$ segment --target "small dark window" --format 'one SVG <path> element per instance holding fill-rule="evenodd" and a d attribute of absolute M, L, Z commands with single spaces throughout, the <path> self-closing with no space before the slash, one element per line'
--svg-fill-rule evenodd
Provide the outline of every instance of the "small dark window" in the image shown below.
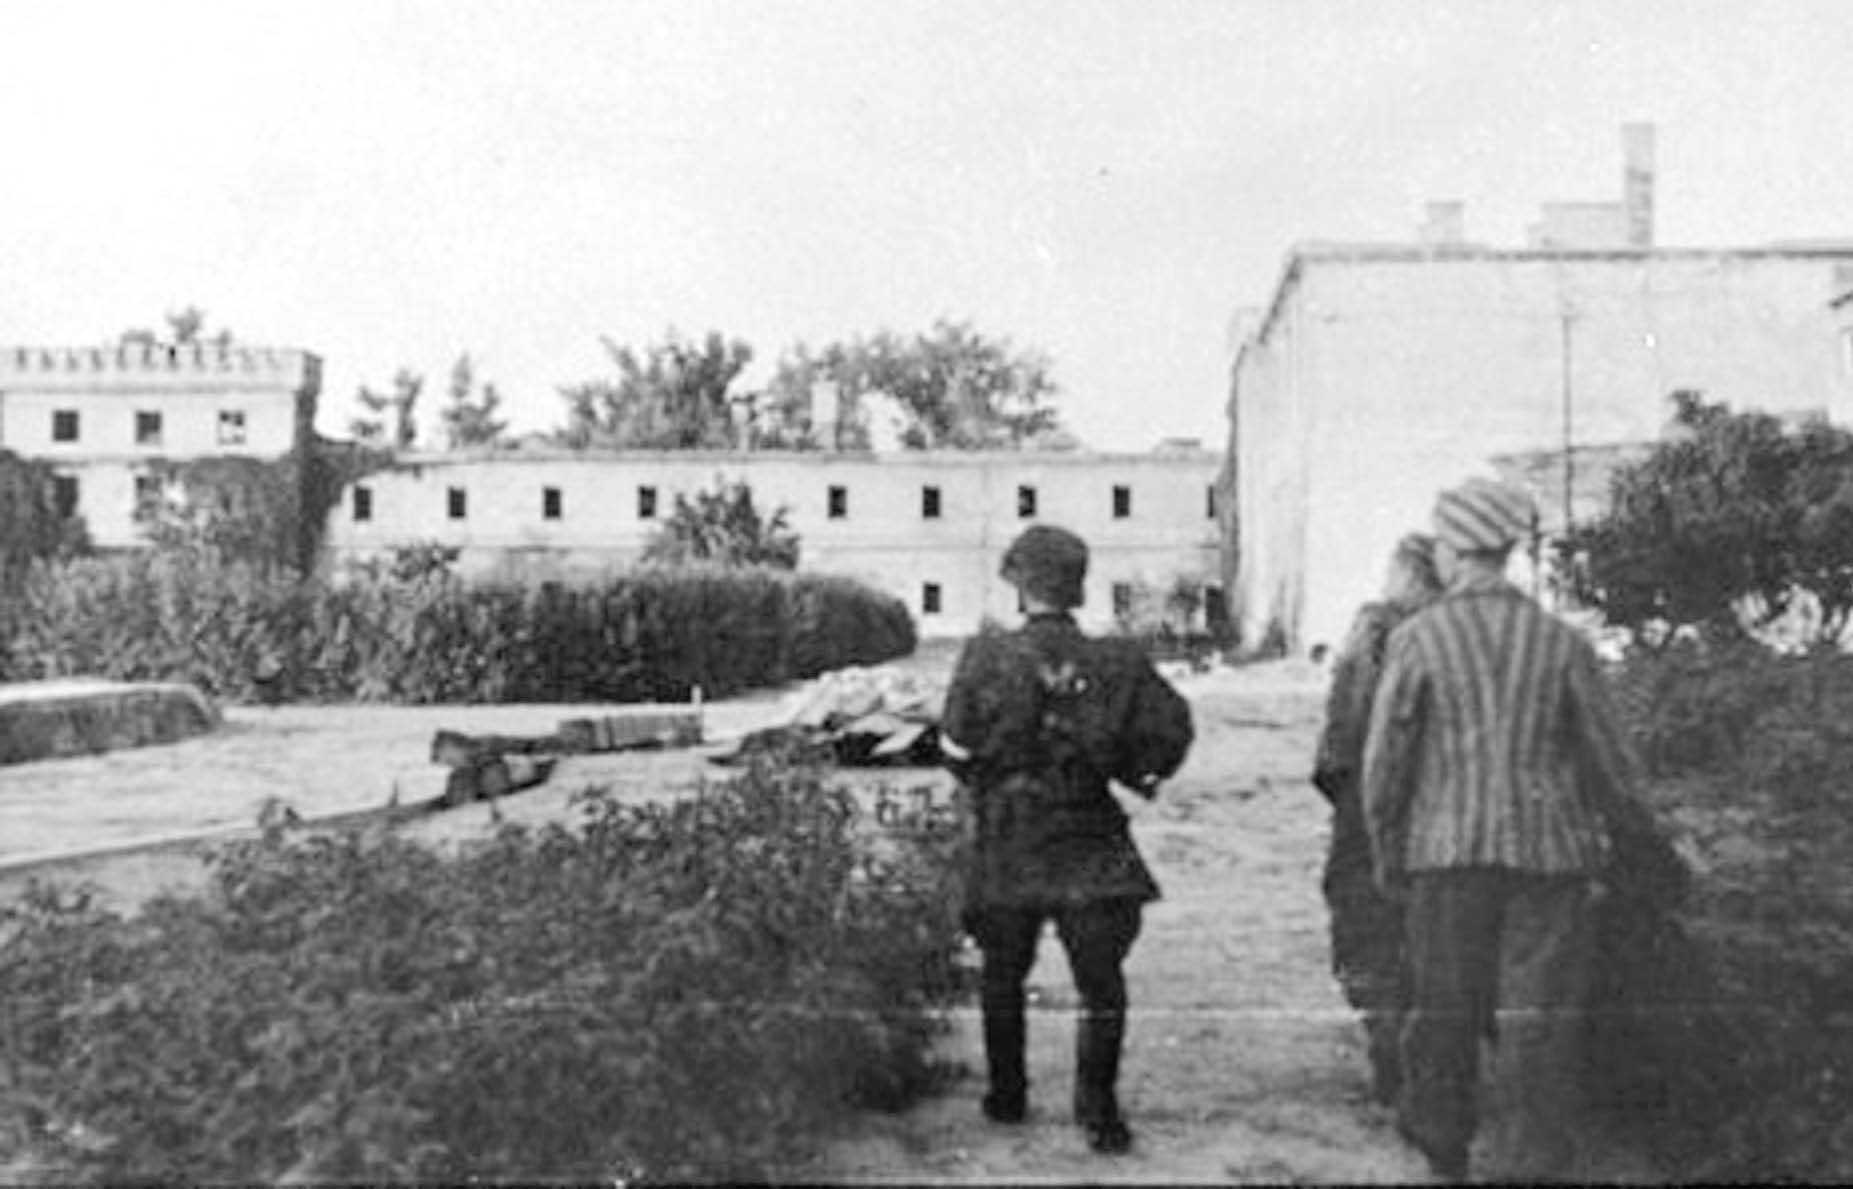
<path fill-rule="evenodd" d="M 545 520 L 560 520 L 562 516 L 563 501 L 561 488 L 548 486 L 543 488 L 542 497 L 542 515 Z"/>
<path fill-rule="evenodd" d="M 53 477 L 53 492 L 54 506 L 60 518 L 67 519 L 76 516 L 79 500 L 79 480 L 72 476 L 58 475 Z"/>
<path fill-rule="evenodd" d="M 368 486 L 356 486 L 353 490 L 352 513 L 352 519 L 356 522 L 371 521 L 373 513 L 373 493 Z"/>
<path fill-rule="evenodd" d="M 467 493 L 465 489 L 460 487 L 449 487 L 447 493 L 448 515 L 450 519 L 457 520 L 465 519 L 467 515 Z"/>
<path fill-rule="evenodd" d="M 1121 519 L 1130 517 L 1132 512 L 1132 492 L 1130 486 L 1116 485 L 1112 489 L 1112 513 L 1114 518 Z"/>
<path fill-rule="evenodd" d="M 942 589 L 940 584 L 935 582 L 927 582 L 923 584 L 921 603 L 923 614 L 940 614 L 942 607 Z"/>
<path fill-rule="evenodd" d="M 1212 484 L 1206 488 L 1206 513 L 1208 519 L 1216 519 L 1218 515 L 1217 492 L 1216 486 Z"/>
<path fill-rule="evenodd" d="M 1206 626 L 1213 634 L 1220 636 L 1226 631 L 1229 623 L 1229 615 L 1223 589 L 1220 585 L 1211 584 L 1204 587 L 1203 596 L 1204 613 Z"/>
<path fill-rule="evenodd" d="M 1037 491 L 1034 486 L 1022 485 L 1017 488 L 1017 512 L 1020 519 L 1029 519 L 1037 516 Z"/>
<path fill-rule="evenodd" d="M 161 412 L 139 411 L 135 413 L 134 433 L 136 445 L 161 445 L 163 432 L 163 420 Z"/>
<path fill-rule="evenodd" d="M 1130 583 L 1116 582 L 1111 585 L 1111 594 L 1112 614 L 1117 617 L 1123 617 L 1131 614 L 1133 603 L 1133 587 Z"/>
<path fill-rule="evenodd" d="M 941 515 L 941 492 L 938 486 L 924 486 L 922 490 L 922 515 L 924 519 L 938 519 Z"/>
<path fill-rule="evenodd" d="M 640 486 L 637 490 L 637 515 L 639 519 L 644 520 L 654 519 L 657 514 L 657 489 L 652 486 Z"/>
<path fill-rule="evenodd" d="M 846 487 L 833 485 L 828 488 L 827 497 L 827 516 L 831 519 L 842 519 L 848 516 L 848 493 Z"/>
<path fill-rule="evenodd" d="M 158 511 L 162 500 L 163 486 L 161 479 L 153 475 L 137 475 L 134 479 L 134 516 L 139 519 L 150 517 Z"/>
<path fill-rule="evenodd" d="M 243 410 L 223 410 L 218 413 L 217 428 L 217 440 L 220 445 L 240 445 L 246 442 L 246 416 Z"/>
<path fill-rule="evenodd" d="M 52 415 L 52 441 L 57 442 L 75 442 L 79 440 L 79 415 L 77 410 L 55 410 Z"/>

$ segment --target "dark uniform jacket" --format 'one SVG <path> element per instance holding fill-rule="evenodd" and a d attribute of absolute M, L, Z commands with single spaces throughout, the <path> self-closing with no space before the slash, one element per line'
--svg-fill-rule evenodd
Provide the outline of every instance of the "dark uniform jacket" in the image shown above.
<path fill-rule="evenodd" d="M 986 633 L 968 642 L 955 669 L 942 726 L 954 769 L 968 796 L 972 849 L 966 892 L 967 910 L 993 906 L 1062 906 L 1106 899 L 1153 900 L 1160 892 L 1132 842 L 1126 816 L 1108 789 L 1113 780 L 1147 796 L 1181 765 L 1194 735 L 1187 702 L 1159 675 L 1138 645 L 1128 640 L 1087 638 L 1067 614 L 1038 614 L 1016 631 Z"/>
<path fill-rule="evenodd" d="M 1342 815 L 1355 816 L 1362 829 L 1362 811 L 1358 791 L 1373 699 L 1382 668 L 1389 633 L 1416 609 L 1387 602 L 1369 602 L 1360 607 L 1345 642 L 1334 659 L 1327 700 L 1324 726 L 1318 741 L 1313 782 Z"/>

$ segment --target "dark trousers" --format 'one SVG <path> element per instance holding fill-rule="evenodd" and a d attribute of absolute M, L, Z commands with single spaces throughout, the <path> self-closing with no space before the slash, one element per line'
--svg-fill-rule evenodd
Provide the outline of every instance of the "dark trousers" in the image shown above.
<path fill-rule="evenodd" d="M 1045 921 L 1053 920 L 1067 956 L 1082 1009 L 1077 1035 L 1074 1114 L 1081 1123 L 1099 1123 L 1119 1119 L 1116 1087 L 1125 1027 L 1126 992 L 1122 966 L 1141 926 L 1141 903 L 1132 899 L 1115 899 L 1062 907 L 988 907 L 975 914 L 973 934 L 983 953 L 981 1002 L 991 1093 L 1001 1099 L 1021 1101 L 1027 1090 L 1026 1058 L 1025 981 L 1036 957 L 1037 944 Z"/>
<path fill-rule="evenodd" d="M 1374 1093 L 1383 1102 L 1392 1100 L 1400 1084 L 1399 1034 L 1406 995 L 1403 912 L 1401 906 L 1378 889 L 1374 876 L 1371 848 L 1354 781 L 1330 793 L 1334 808 L 1331 839 L 1322 885 L 1330 917 L 1333 970 L 1349 1004 L 1361 1014 L 1368 1042 Z"/>
<path fill-rule="evenodd" d="M 1573 1157 L 1580 1110 L 1579 1084 L 1580 1038 L 1590 974 L 1591 924 L 1589 883 L 1583 876 L 1548 876 L 1491 868 L 1412 872 L 1407 912 L 1410 1001 L 1402 1038 L 1404 1083 L 1397 1110 L 1404 1129 L 1433 1151 L 1465 1153 L 1478 1125 L 1477 1094 L 1481 1038 L 1497 1031 L 1500 1054 L 1495 1085 L 1504 1105 L 1503 1133 L 1496 1148 L 1499 1175 L 1531 1180 L 1564 1176 Z"/>

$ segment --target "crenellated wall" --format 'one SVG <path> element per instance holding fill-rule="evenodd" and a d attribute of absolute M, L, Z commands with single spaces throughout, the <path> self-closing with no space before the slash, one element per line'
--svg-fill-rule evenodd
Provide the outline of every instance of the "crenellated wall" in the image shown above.
<path fill-rule="evenodd" d="M 118 392 L 139 390 L 146 386 L 185 388 L 220 384 L 282 388 L 293 392 L 319 387 L 320 361 L 315 355 L 296 349 L 205 344 L 175 345 L 128 343 L 93 347 L 0 346 L 0 391 L 17 390 Z"/>

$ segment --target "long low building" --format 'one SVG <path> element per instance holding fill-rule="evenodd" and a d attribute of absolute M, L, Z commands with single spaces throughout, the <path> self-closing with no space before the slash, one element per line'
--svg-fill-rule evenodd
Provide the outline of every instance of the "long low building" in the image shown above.
<path fill-rule="evenodd" d="M 1094 554 L 1081 620 L 1096 629 L 1178 591 L 1205 608 L 1220 605 L 1218 512 L 1214 487 L 1221 456 L 1192 445 L 1171 445 L 1148 453 L 1042 452 L 902 452 L 882 454 L 640 451 L 594 452 L 544 448 L 410 455 L 350 486 L 331 515 L 325 546 L 337 568 L 416 544 L 459 549 L 458 570 L 468 577 L 526 582 L 594 580 L 635 564 L 678 498 L 737 482 L 749 486 L 762 517 L 783 509 L 801 544 L 800 569 L 856 576 L 906 601 L 925 636 L 969 634 L 986 617 L 1008 621 L 1016 611 L 1015 594 L 997 575 L 1002 551 L 1029 523 L 1059 524 L 1086 537 Z"/>

